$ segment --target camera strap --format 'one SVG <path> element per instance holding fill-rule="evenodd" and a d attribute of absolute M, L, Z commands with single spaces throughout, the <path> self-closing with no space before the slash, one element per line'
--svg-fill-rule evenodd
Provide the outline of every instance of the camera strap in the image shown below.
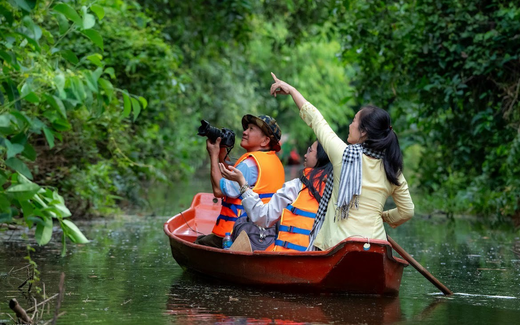
<path fill-rule="evenodd" d="M 225 159 L 229 157 L 230 159 L 229 154 L 233 148 L 234 147 L 227 147 L 226 150 L 227 152 L 225 158 L 224 156 L 224 161 L 225 161 L 227 160 Z"/>

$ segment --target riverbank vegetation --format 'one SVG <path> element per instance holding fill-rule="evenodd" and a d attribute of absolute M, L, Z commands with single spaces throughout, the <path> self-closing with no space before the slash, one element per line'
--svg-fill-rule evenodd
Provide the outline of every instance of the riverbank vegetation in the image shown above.
<path fill-rule="evenodd" d="M 282 1 L 172 1 L 76 0 L 72 1 L 0 0 L 0 60 L 2 67 L 0 78 L 0 222 L 36 226 L 38 243 L 45 244 L 51 237 L 53 220 L 58 220 L 65 236 L 78 243 L 87 240 L 68 218 L 112 214 L 131 204 L 146 206 L 151 183 L 181 181 L 192 175 L 205 159 L 204 139 L 195 135 L 202 118 L 215 126 L 231 128 L 240 135 L 242 114 L 269 114 L 278 119 L 284 133 L 290 135 L 288 142 L 300 150 L 314 135 L 299 119 L 291 100 L 274 100 L 269 96 L 270 70 L 294 84 L 317 106 L 340 134 L 346 136 L 350 120 L 361 105 L 370 102 L 390 111 L 404 151 L 415 160 L 411 182 L 432 208 L 449 214 L 470 213 L 501 221 L 520 220 L 520 99 L 520 5 L 501 1 L 438 0 L 409 2 L 323 1 L 292 0 Z"/>

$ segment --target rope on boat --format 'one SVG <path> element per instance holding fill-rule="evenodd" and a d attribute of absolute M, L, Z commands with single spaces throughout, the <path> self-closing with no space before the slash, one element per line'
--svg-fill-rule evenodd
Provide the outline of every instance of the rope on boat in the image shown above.
<path fill-rule="evenodd" d="M 353 237 L 361 237 L 367 240 L 367 244 L 366 242 L 363 246 L 363 248 L 366 252 L 367 251 L 370 249 L 370 238 L 365 236 L 359 235 L 352 235 L 348 237 L 347 238 L 347 239 Z"/>
<path fill-rule="evenodd" d="M 180 212 L 180 213 L 183 218 L 183 219 L 188 227 L 189 227 L 190 231 L 191 229 L 192 231 L 202 235 L 206 235 L 205 234 L 195 230 L 191 227 L 185 218 L 182 212 Z"/>

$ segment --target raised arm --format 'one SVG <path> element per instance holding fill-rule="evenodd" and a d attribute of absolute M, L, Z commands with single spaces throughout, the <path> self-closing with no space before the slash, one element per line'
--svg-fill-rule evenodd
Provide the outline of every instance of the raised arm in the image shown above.
<path fill-rule="evenodd" d="M 213 193 L 216 197 L 223 197 L 224 195 L 220 188 L 220 181 L 222 177 L 219 166 L 219 163 L 224 163 L 225 165 L 224 159 L 226 154 L 226 150 L 224 148 L 220 148 L 220 143 L 221 139 L 220 137 L 216 139 L 215 143 L 211 143 L 211 142 L 208 138 L 206 142 L 207 146 L 207 150 L 210 158 L 210 175 Z"/>
<path fill-rule="evenodd" d="M 271 87 L 270 92 L 275 98 L 277 94 L 291 95 L 299 110 L 307 101 L 297 90 L 297 89 L 287 83 L 283 81 L 278 79 L 275 74 L 271 72 L 274 82 Z"/>
<path fill-rule="evenodd" d="M 332 129 L 319 111 L 303 97 L 297 89 L 286 82 L 278 79 L 274 73 L 271 73 L 274 80 L 270 90 L 271 95 L 275 96 L 279 94 L 284 95 L 291 95 L 295 103 L 300 111 L 300 115 L 305 122 L 312 128 L 330 159 L 333 164 L 339 164 L 342 159 L 343 152 L 347 144 L 340 138 L 336 134 Z"/>

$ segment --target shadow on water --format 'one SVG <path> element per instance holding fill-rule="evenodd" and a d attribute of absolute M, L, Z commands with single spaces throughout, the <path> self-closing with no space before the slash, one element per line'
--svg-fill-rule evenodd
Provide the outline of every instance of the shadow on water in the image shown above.
<path fill-rule="evenodd" d="M 287 324 L 306 323 L 319 324 L 323 323 L 354 324 L 391 324 L 403 320 L 399 298 L 377 297 L 355 297 L 340 295 L 298 295 L 279 292 L 251 289 L 221 284 L 200 276 L 185 272 L 171 287 L 167 303 L 167 313 L 178 316 L 179 323 L 188 324 L 198 324 L 202 322 L 218 324 Z"/>
<path fill-rule="evenodd" d="M 192 273 L 185 272 L 173 282 L 170 288 L 166 305 L 166 314 L 171 316 L 175 324 L 375 324 L 491 324 L 496 319 L 501 319 L 506 324 L 517 318 L 518 312 L 505 310 L 501 311 L 489 307 L 466 305 L 455 297 L 449 298 L 438 296 L 425 296 L 413 301 L 413 311 L 405 312 L 402 307 L 410 303 L 405 298 L 391 297 L 352 296 L 336 294 L 321 295 L 317 294 L 294 294 L 240 287 L 228 284 Z"/>

